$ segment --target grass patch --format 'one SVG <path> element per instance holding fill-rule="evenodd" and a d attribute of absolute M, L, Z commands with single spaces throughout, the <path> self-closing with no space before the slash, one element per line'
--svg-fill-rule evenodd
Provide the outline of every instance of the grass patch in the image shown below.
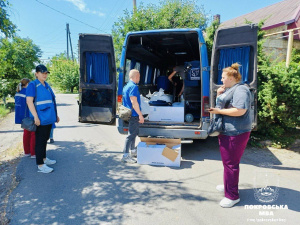
<path fill-rule="evenodd" d="M 2 118 L 6 116 L 10 111 L 10 109 L 6 108 L 2 105 L 0 105 L 0 118 Z"/>

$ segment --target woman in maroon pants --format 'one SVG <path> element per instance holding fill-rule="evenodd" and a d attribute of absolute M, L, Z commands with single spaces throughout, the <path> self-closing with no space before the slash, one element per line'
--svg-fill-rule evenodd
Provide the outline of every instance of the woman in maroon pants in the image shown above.
<path fill-rule="evenodd" d="M 239 176 L 239 164 L 247 144 L 250 135 L 252 122 L 250 114 L 250 96 L 251 94 L 247 86 L 239 84 L 241 80 L 241 75 L 238 70 L 239 64 L 236 63 L 231 66 L 223 69 L 222 78 L 223 85 L 217 91 L 216 108 L 209 109 L 210 113 L 217 114 L 221 114 L 223 117 L 224 132 L 221 132 L 218 137 L 219 141 L 221 156 L 224 168 L 224 185 L 217 185 L 217 190 L 224 192 L 225 196 L 220 202 L 220 206 L 227 208 L 232 207 L 240 201 L 238 188 Z M 231 99 L 225 98 L 233 91 L 233 95 Z M 225 102 L 229 103 L 228 107 L 225 108 Z"/>

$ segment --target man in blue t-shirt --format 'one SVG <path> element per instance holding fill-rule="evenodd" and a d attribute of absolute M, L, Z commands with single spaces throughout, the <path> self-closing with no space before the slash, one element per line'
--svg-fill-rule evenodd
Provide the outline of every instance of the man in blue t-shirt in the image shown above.
<path fill-rule="evenodd" d="M 129 121 L 128 132 L 128 136 L 126 137 L 125 144 L 123 152 L 124 152 L 122 159 L 123 162 L 132 163 L 136 163 L 136 160 L 131 157 L 129 153 L 129 149 L 131 149 L 131 153 L 135 156 L 136 155 L 135 142 L 136 136 L 138 135 L 139 131 L 139 123 L 144 123 L 144 118 L 141 112 L 140 103 L 140 95 L 139 90 L 137 84 L 139 83 L 140 79 L 140 74 L 138 70 L 134 69 L 132 69 L 129 73 L 129 78 L 130 80 L 123 89 L 123 105 L 128 108 L 132 109 L 132 115 Z"/>

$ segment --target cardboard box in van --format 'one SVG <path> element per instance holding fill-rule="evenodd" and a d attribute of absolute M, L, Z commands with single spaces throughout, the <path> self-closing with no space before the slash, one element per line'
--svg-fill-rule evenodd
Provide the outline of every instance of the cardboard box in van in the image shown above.
<path fill-rule="evenodd" d="M 184 122 L 184 102 L 176 102 L 171 106 L 150 106 L 149 119 L 149 121 L 155 121 L 174 122 Z"/>
<path fill-rule="evenodd" d="M 137 149 L 137 163 L 140 164 L 154 165 L 163 166 L 180 167 L 181 159 L 181 140 L 179 139 L 175 139 L 153 138 L 147 138 L 141 137 L 141 142 L 138 144 Z"/>

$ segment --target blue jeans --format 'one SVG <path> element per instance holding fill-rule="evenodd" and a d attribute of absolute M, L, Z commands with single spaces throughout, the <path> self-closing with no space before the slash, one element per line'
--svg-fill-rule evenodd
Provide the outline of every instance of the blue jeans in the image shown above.
<path fill-rule="evenodd" d="M 129 149 L 131 149 L 131 150 L 135 148 L 135 141 L 137 136 L 139 132 L 139 118 L 138 116 L 136 117 L 131 117 L 129 121 L 128 134 L 128 136 L 126 137 L 124 149 L 123 150 L 124 154 L 127 153 L 129 153 Z"/>

